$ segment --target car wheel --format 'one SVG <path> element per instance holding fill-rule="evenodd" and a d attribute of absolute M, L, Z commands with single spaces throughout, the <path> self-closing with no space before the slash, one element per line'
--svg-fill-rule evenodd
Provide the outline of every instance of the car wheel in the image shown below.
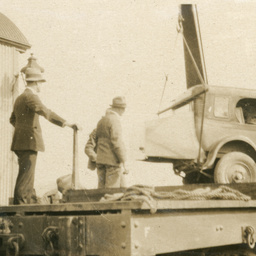
<path fill-rule="evenodd" d="M 255 162 L 252 158 L 245 154 L 240 152 L 232 152 L 224 155 L 218 162 L 215 168 L 214 173 L 214 179 L 215 183 L 243 183 L 256 182 L 256 166 Z"/>

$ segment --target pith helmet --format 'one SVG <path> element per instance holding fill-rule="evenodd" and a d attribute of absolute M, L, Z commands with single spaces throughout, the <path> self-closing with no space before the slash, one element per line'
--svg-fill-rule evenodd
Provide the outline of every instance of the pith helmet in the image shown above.
<path fill-rule="evenodd" d="M 31 81 L 46 82 L 46 81 L 42 76 L 40 69 L 36 68 L 27 68 L 25 72 L 26 77 L 25 80 L 27 81 Z"/>
<path fill-rule="evenodd" d="M 126 108 L 126 102 L 125 97 L 118 96 L 118 97 L 113 98 L 111 107 L 122 108 Z"/>
<path fill-rule="evenodd" d="M 42 73 L 44 72 L 44 68 L 43 68 L 35 61 L 37 60 L 33 55 L 33 53 L 30 54 L 32 55 L 28 58 L 28 62 L 26 66 L 21 69 L 21 72 L 25 74 L 28 67 L 29 68 L 35 68 L 39 69 Z"/>

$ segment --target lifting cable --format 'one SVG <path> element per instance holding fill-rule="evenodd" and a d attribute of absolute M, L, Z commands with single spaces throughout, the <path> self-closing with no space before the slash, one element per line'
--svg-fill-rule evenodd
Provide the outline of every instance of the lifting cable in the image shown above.
<path fill-rule="evenodd" d="M 166 86 L 168 79 L 168 74 L 166 75 L 165 73 L 165 80 L 164 87 L 162 93 L 161 99 L 159 104 L 159 108 L 158 113 L 160 110 L 163 97 L 166 87 Z"/>
<path fill-rule="evenodd" d="M 182 34 L 184 43 L 187 49 L 192 61 L 197 73 L 199 79 L 204 87 L 205 88 L 207 87 L 208 81 L 206 72 L 205 68 L 204 69 L 204 78 L 203 78 L 201 73 L 195 60 L 188 44 L 183 32 L 183 27 L 182 23 L 184 20 L 184 19 L 180 13 L 179 15 L 177 28 L 177 32 Z M 203 99 L 203 108 L 201 122 L 200 134 L 199 143 L 199 147 L 197 163 L 199 164 L 200 163 L 202 143 L 203 128 L 204 122 L 205 106 L 206 96 L 204 92 Z M 198 14 L 197 9 L 195 4 L 195 11 L 196 15 L 195 20 L 197 23 L 198 31 L 198 35 L 200 42 L 202 42 L 199 24 Z M 201 44 L 201 55 L 203 55 L 203 48 Z M 203 57 L 203 66 L 204 68 L 205 66 L 205 62 Z"/>
<path fill-rule="evenodd" d="M 204 123 L 205 107 L 206 99 L 206 95 L 204 92 L 203 97 L 203 108 L 201 121 L 200 136 L 199 143 L 199 147 L 197 163 L 199 164 L 200 162 L 201 151 L 202 145 L 202 139 Z M 201 34 L 200 30 L 198 14 L 197 8 L 196 4 L 195 6 L 196 19 L 198 26 L 198 34 L 200 41 L 201 42 L 202 42 Z M 203 62 L 203 66 L 202 67 L 204 71 L 204 75 L 205 83 L 208 84 L 208 80 L 206 70 L 205 60 L 204 57 L 202 57 Z M 201 44 L 201 50 L 202 56 L 205 56 L 204 55 L 202 43 Z M 206 86 L 204 83 L 204 87 L 206 88 Z M 198 177 L 199 179 L 199 176 Z"/>
<path fill-rule="evenodd" d="M 162 92 L 161 99 L 159 104 L 159 108 L 158 112 L 160 112 L 160 108 L 161 108 L 162 101 L 166 87 L 168 80 L 168 74 L 165 74 L 165 78 L 164 87 Z M 172 51 L 172 55 L 173 54 L 176 48 L 178 35 L 180 33 L 176 33 L 176 36 L 173 49 Z M 159 114 L 158 115 L 159 117 Z"/>

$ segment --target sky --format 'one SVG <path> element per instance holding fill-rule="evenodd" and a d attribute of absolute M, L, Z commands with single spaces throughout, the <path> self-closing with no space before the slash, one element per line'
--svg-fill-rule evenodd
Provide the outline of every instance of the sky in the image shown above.
<path fill-rule="evenodd" d="M 145 120 L 157 118 L 156 112 L 168 106 L 175 97 L 185 90 L 186 83 L 185 78 L 183 48 L 181 35 L 177 34 L 176 27 L 180 1 L 160 0 L 124 0 L 120 1 L 114 0 L 64 0 L 60 1 L 52 0 L 1 0 L 0 9 L 21 31 L 33 47 L 20 56 L 20 68 L 26 65 L 31 52 L 37 58 L 37 62 L 45 69 L 44 77 L 48 80 L 43 86 L 40 96 L 45 105 L 68 121 L 78 123 L 84 128 L 79 133 L 79 171 L 91 178 L 86 169 L 87 159 L 83 152 L 83 148 L 90 133 L 111 103 L 113 97 L 121 95 L 126 97 L 128 107 L 123 118 L 124 134 L 130 157 L 134 160 L 139 147 L 143 145 L 143 132 Z M 209 84 L 238 87 L 256 88 L 255 64 L 256 65 L 255 33 L 256 21 L 256 4 L 252 1 L 192 1 L 197 5 L 207 72 Z M 51 176 L 53 180 L 62 174 L 70 173 L 72 165 L 72 131 L 67 128 L 61 129 L 41 118 L 46 149 L 38 158 L 36 182 L 43 192 L 44 188 L 40 182 L 46 173 Z M 22 80 L 20 82 L 20 93 L 23 89 Z M 162 98 L 164 87 L 165 92 Z"/>

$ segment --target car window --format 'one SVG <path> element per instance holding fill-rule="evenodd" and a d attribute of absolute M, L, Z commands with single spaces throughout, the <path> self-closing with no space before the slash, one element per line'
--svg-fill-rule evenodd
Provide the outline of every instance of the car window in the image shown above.
<path fill-rule="evenodd" d="M 221 96 L 217 96 L 215 97 L 214 108 L 214 115 L 215 117 L 228 118 L 229 114 L 228 116 L 229 111 L 228 113 L 229 102 L 229 99 L 230 98 Z"/>
<path fill-rule="evenodd" d="M 256 125 L 256 99 L 250 98 L 244 98 L 246 99 L 241 99 L 237 104 L 236 108 L 242 108 L 242 110 L 244 118 L 246 124 L 251 124 Z"/>

